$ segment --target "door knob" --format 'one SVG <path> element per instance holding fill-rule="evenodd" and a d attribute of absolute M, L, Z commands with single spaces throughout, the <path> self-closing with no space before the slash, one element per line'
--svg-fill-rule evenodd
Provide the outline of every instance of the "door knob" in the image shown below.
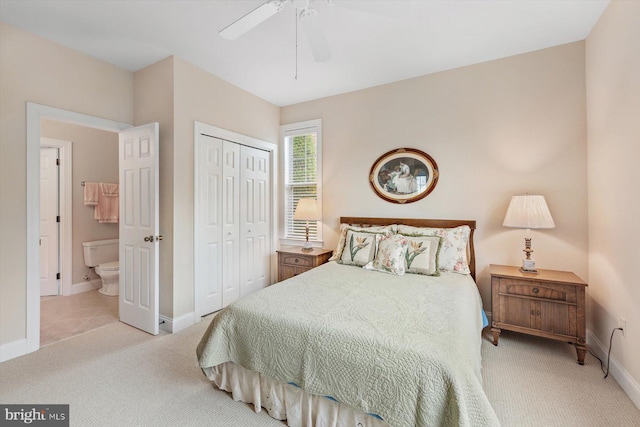
<path fill-rule="evenodd" d="M 145 236 L 144 239 L 145 242 L 153 242 L 154 240 L 154 236 L 152 235 L 150 236 Z"/>
<path fill-rule="evenodd" d="M 155 236 L 155 238 L 152 234 L 151 236 L 145 236 L 144 239 L 145 242 L 151 242 L 163 240 L 163 236 L 161 235 Z"/>

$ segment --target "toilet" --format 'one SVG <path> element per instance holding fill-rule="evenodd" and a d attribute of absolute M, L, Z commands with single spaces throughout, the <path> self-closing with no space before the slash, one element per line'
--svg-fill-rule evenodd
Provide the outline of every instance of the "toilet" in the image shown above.
<path fill-rule="evenodd" d="M 109 240 L 101 240 L 82 243 L 83 247 L 84 262 L 87 267 L 93 267 L 95 271 L 100 277 L 102 282 L 102 287 L 98 290 L 103 294 L 116 297 L 119 293 L 119 239 L 111 239 Z"/>

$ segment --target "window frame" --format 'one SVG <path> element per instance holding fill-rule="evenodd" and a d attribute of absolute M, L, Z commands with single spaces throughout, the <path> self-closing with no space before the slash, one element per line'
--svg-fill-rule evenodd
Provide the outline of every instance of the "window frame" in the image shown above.
<path fill-rule="evenodd" d="M 289 124 L 280 126 L 280 138 L 282 145 L 282 154 L 281 158 L 282 164 L 282 201 L 281 205 L 282 211 L 282 230 L 280 240 L 281 245 L 301 246 L 305 243 L 305 238 L 297 238 L 287 235 L 288 225 L 288 221 L 294 220 L 287 217 L 288 209 L 288 194 L 287 169 L 291 163 L 287 158 L 287 154 L 291 151 L 287 147 L 287 138 L 312 133 L 316 133 L 316 196 L 321 215 L 323 211 L 322 192 L 322 122 L 320 118 L 312 120 Z M 318 222 L 316 238 L 314 239 L 310 236 L 309 242 L 314 247 L 322 248 L 323 244 L 323 221 L 321 218 Z"/>

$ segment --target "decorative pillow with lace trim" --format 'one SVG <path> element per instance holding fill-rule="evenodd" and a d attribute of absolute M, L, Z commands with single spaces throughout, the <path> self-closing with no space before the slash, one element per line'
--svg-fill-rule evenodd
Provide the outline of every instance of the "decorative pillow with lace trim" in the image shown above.
<path fill-rule="evenodd" d="M 407 251 L 405 256 L 407 273 L 420 274 L 434 276 L 440 276 L 439 259 L 439 254 L 441 246 L 442 238 L 435 236 L 421 236 L 419 237 L 405 236 L 408 241 Z"/>
<path fill-rule="evenodd" d="M 363 266 L 374 259 L 377 249 L 377 243 L 382 235 L 378 234 L 348 230 L 346 236 L 345 245 L 338 263 L 349 265 Z"/>
<path fill-rule="evenodd" d="M 348 230 L 370 233 L 394 234 L 397 227 L 396 225 L 383 226 L 363 227 L 352 226 L 348 224 L 341 224 L 340 229 L 340 237 L 336 249 L 333 254 L 329 261 L 341 260 L 342 254 L 345 247 L 346 239 L 346 235 Z"/>
<path fill-rule="evenodd" d="M 379 271 L 397 275 L 405 275 L 405 257 L 407 252 L 408 240 L 404 236 L 398 235 L 390 235 L 381 238 L 378 245 L 378 250 L 375 259 L 364 266 L 365 269 Z"/>

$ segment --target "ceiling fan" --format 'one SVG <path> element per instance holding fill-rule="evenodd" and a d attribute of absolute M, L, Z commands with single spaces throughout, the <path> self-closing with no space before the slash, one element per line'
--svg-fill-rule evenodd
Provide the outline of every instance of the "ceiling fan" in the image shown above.
<path fill-rule="evenodd" d="M 270 0 L 268 1 L 219 31 L 219 35 L 225 39 L 232 40 L 236 39 L 284 9 L 288 2 L 297 10 L 297 18 L 300 22 L 301 27 L 309 43 L 313 55 L 316 62 L 324 62 L 331 58 L 331 52 L 322 28 L 318 20 L 318 11 L 309 7 L 311 0 Z M 333 0 L 324 0 L 328 5 L 333 5 Z"/>

